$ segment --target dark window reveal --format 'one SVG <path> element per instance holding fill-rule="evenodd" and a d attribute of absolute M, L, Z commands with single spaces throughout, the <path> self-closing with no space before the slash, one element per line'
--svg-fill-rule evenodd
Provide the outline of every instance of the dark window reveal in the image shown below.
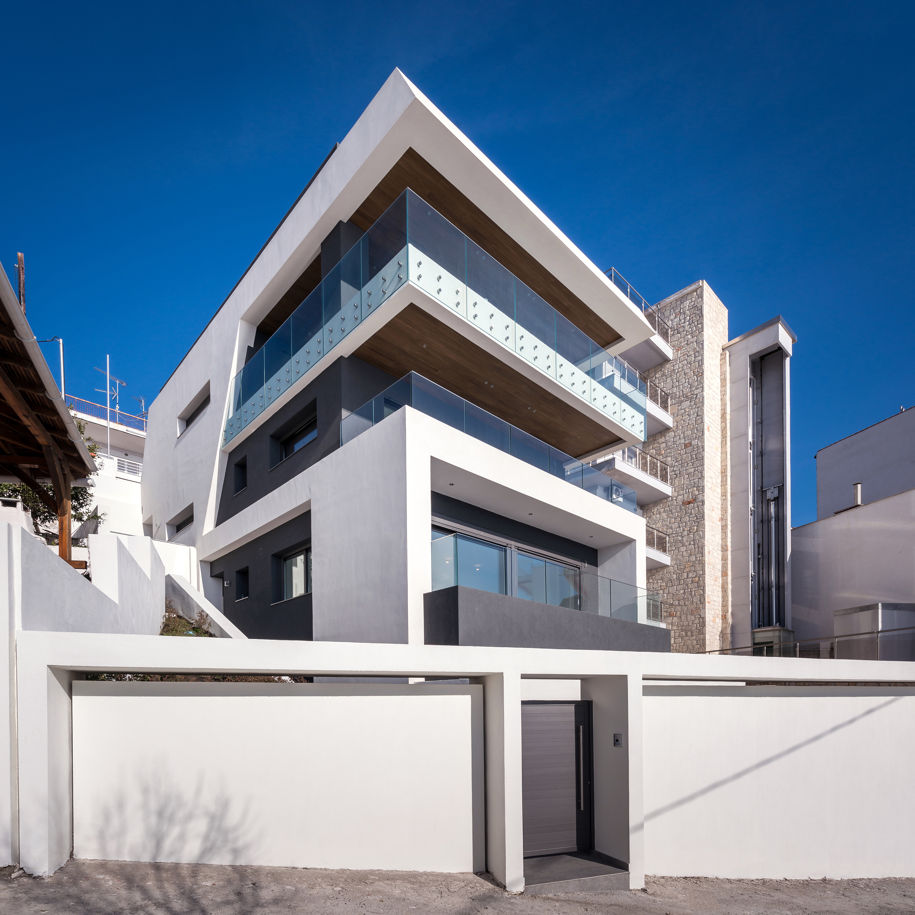
<path fill-rule="evenodd" d="M 282 439 L 280 443 L 280 460 L 284 460 L 314 440 L 317 436 L 317 420 L 314 418 Z"/>
<path fill-rule="evenodd" d="M 233 473 L 233 491 L 236 495 L 247 487 L 247 462 L 246 457 L 240 459 L 234 464 Z"/>
<path fill-rule="evenodd" d="M 246 567 L 236 571 L 235 576 L 235 599 L 236 601 L 248 598 L 249 594 L 249 569 Z"/>
<path fill-rule="evenodd" d="M 300 451 L 316 439 L 318 434 L 316 401 L 311 401 L 307 406 L 280 426 L 272 433 L 270 441 L 270 467 L 273 467 Z"/>

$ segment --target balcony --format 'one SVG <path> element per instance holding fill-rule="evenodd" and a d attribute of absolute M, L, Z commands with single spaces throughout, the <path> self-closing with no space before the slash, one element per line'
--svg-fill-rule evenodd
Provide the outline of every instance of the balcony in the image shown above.
<path fill-rule="evenodd" d="M 596 496 L 634 513 L 638 513 L 636 493 L 629 487 L 594 468 L 547 444 L 416 373 L 410 373 L 345 418 L 341 424 L 341 446 L 346 444 L 368 429 L 402 407 L 409 406 L 450 426 Z"/>
<path fill-rule="evenodd" d="M 145 416 L 139 416 L 121 411 L 116 405 L 112 408 L 76 397 L 67 395 L 66 400 L 68 408 L 75 412 L 99 421 L 117 424 L 141 432 L 146 433 L 147 420 Z"/>
<path fill-rule="evenodd" d="M 412 284 L 493 343 L 509 351 L 625 431 L 627 437 L 645 439 L 647 385 L 635 369 L 600 346 L 409 189 L 398 197 L 235 377 L 224 435 L 226 445 L 406 284 Z"/>
<path fill-rule="evenodd" d="M 661 315 L 657 307 L 649 305 L 646 299 L 617 271 L 612 267 L 604 272 L 619 290 L 642 311 L 643 315 L 654 331 L 655 335 L 626 352 L 626 359 L 637 369 L 644 371 L 671 360 L 673 356 L 671 345 L 671 328 Z"/>
<path fill-rule="evenodd" d="M 636 446 L 629 446 L 611 455 L 609 459 L 596 462 L 592 465 L 606 472 L 625 483 L 636 492 L 639 505 L 651 504 L 665 498 L 669 498 L 672 492 L 670 467 L 664 462 Z"/>
<path fill-rule="evenodd" d="M 669 539 L 667 534 L 654 528 L 646 526 L 646 565 L 648 569 L 654 569 L 667 568 L 672 564 L 669 552 Z"/>
<path fill-rule="evenodd" d="M 600 576 L 596 572 L 462 534 L 432 537 L 432 588 L 424 597 L 425 643 L 487 646 L 621 650 L 669 650 L 669 634 L 661 622 L 661 603 L 659 597 L 638 587 Z"/>

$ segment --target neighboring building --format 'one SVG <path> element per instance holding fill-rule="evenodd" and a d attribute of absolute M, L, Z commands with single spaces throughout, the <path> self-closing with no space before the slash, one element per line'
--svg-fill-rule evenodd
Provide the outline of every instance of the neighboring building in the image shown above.
<path fill-rule="evenodd" d="M 731 632 L 789 627 L 788 361 L 794 337 L 778 320 L 728 344 L 727 312 L 705 283 L 696 284 L 653 308 L 614 270 L 603 274 L 397 71 L 320 169 L 150 407 L 148 453 L 142 486 L 144 528 L 156 538 L 195 546 L 209 598 L 251 637 L 541 647 L 665 648 L 700 652 L 730 644 Z"/>
<path fill-rule="evenodd" d="M 146 417 L 126 413 L 121 410 L 67 395 L 66 402 L 82 425 L 85 437 L 95 443 L 98 472 L 93 478 L 94 517 L 81 525 L 74 534 L 76 540 L 94 533 L 110 533 L 132 535 L 143 534 L 141 503 L 141 483 L 146 432 Z"/>
<path fill-rule="evenodd" d="M 913 627 L 915 618 L 915 409 L 907 409 L 817 451 L 817 520 L 793 530 L 792 574 L 795 629 L 798 639 L 827 640 L 821 650 L 828 651 L 831 636 Z M 907 657 L 915 658 L 915 645 L 909 645 Z"/>

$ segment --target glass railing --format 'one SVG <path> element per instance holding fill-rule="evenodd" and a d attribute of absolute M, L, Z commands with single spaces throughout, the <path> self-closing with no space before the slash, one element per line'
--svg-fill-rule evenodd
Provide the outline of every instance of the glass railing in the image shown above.
<path fill-rule="evenodd" d="M 646 547 L 665 554 L 669 554 L 669 539 L 666 533 L 651 527 L 646 526 Z"/>
<path fill-rule="evenodd" d="M 670 485 L 670 469 L 668 464 L 636 446 L 627 446 L 614 455 L 622 462 L 645 473 L 666 484 Z"/>
<path fill-rule="evenodd" d="M 455 586 L 467 587 L 567 609 L 572 609 L 635 622 L 661 622 L 662 606 L 659 596 L 642 588 L 602 576 L 592 570 L 579 568 L 463 534 L 434 537 L 431 546 L 432 574 L 432 591 Z"/>
<path fill-rule="evenodd" d="M 341 445 L 345 444 L 392 413 L 405 406 L 409 406 L 597 496 L 634 513 L 638 513 L 636 492 L 605 473 L 564 453 L 416 373 L 409 373 L 345 418 L 341 424 Z"/>
<path fill-rule="evenodd" d="M 404 191 L 235 377 L 223 442 L 230 441 L 408 280 L 452 311 L 605 414 L 641 440 L 645 437 L 646 382 L 627 362 L 608 353 L 411 190 Z"/>

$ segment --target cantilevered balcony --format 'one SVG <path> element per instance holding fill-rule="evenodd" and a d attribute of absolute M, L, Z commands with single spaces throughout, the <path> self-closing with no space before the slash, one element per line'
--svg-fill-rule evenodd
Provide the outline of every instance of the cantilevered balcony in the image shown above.
<path fill-rule="evenodd" d="M 345 445 L 366 430 L 404 406 L 409 406 L 469 435 L 592 494 L 634 513 L 638 513 L 636 494 L 631 488 L 601 471 L 581 462 L 419 375 L 411 372 L 345 418 L 341 424 L 341 445 Z"/>
<path fill-rule="evenodd" d="M 671 563 L 669 551 L 669 539 L 667 534 L 654 528 L 646 526 L 646 565 L 648 569 L 657 569 L 669 567 Z"/>
<path fill-rule="evenodd" d="M 636 492 L 639 505 L 651 504 L 665 498 L 669 498 L 672 492 L 670 467 L 663 461 L 635 446 L 627 446 L 605 460 L 595 461 L 593 465 L 625 483 Z"/>
<path fill-rule="evenodd" d="M 436 366 L 451 358 L 450 374 L 461 375 L 465 390 L 484 386 L 491 371 L 502 388 L 490 395 L 505 402 L 532 377 L 548 391 L 528 398 L 536 407 L 538 398 L 560 416 L 562 402 L 552 391 L 560 391 L 568 403 L 580 403 L 583 416 L 601 418 L 608 429 L 620 429 L 614 439 L 643 440 L 646 433 L 646 383 L 631 366 L 600 346 L 409 189 L 396 200 L 306 298 L 235 377 L 224 437 L 227 444 L 330 353 L 347 354 L 343 341 L 356 340 L 348 348 L 390 372 L 424 367 L 423 359 L 436 348 Z M 373 316 L 408 283 L 435 309 L 443 308 L 451 315 L 411 313 L 400 295 L 402 312 L 379 322 Z M 512 366 L 508 375 L 493 361 L 477 365 L 476 356 L 503 351 L 513 355 L 498 358 Z M 453 350 L 469 341 L 478 348 L 455 359 Z M 580 454 L 594 450 L 594 442 L 582 440 Z M 372 335 L 361 330 L 365 322 L 372 322 Z M 566 411 L 566 426 L 576 419 Z M 452 327 L 467 327 L 456 335 Z"/>
<path fill-rule="evenodd" d="M 627 361 L 640 371 L 644 371 L 671 360 L 673 356 L 671 345 L 671 327 L 661 314 L 657 306 L 651 306 L 647 301 L 615 268 L 612 267 L 604 272 L 619 290 L 640 309 L 655 333 L 651 337 L 625 352 Z"/>

